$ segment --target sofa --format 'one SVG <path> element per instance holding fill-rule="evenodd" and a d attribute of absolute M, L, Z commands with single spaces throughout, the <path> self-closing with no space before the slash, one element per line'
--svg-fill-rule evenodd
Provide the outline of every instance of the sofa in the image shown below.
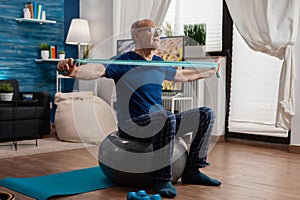
<path fill-rule="evenodd" d="M 7 80 L 0 80 L 0 82 L 3 81 L 11 83 L 14 89 L 13 101 L 9 102 L 0 102 L 0 142 L 9 141 L 17 139 L 17 140 L 41 138 L 45 135 L 50 134 L 50 94 L 48 91 L 34 92 L 21 92 L 19 89 L 19 85 L 18 80 L 14 79 Z M 19 101 L 23 99 L 23 94 L 32 94 L 34 100 L 39 100 L 35 103 Z M 36 129 L 37 127 L 37 136 L 36 133 Z M 13 111 L 15 112 L 13 116 Z"/>

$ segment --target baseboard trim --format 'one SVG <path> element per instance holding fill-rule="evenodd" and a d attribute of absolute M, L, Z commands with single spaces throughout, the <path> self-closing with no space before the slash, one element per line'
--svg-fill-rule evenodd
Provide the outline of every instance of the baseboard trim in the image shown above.
<path fill-rule="evenodd" d="M 225 142 L 225 135 L 221 135 L 219 136 L 212 135 L 210 139 L 210 143 L 213 144 L 220 142 Z M 191 143 L 191 138 L 192 140 L 191 135 L 190 133 L 189 135 L 185 135 L 181 138 L 187 143 L 185 144 L 190 145 Z"/>
<path fill-rule="evenodd" d="M 254 146 L 267 148 L 278 149 L 283 150 L 289 152 L 289 145 L 285 144 L 281 144 L 273 143 L 258 141 L 248 140 L 244 139 L 232 138 L 227 137 L 225 140 L 227 142 L 235 143 L 240 144 L 249 145 Z"/>
<path fill-rule="evenodd" d="M 295 153 L 300 154 L 300 146 L 294 145 L 289 145 L 289 152 L 291 153 Z"/>

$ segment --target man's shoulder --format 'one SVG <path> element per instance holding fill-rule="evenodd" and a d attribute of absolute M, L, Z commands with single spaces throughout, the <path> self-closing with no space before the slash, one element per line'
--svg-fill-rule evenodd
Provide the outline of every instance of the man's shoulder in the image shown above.
<path fill-rule="evenodd" d="M 164 60 L 160 57 L 156 55 L 153 55 L 152 60 L 155 61 L 162 61 Z"/>
<path fill-rule="evenodd" d="M 112 58 L 115 60 L 132 60 L 132 59 L 134 56 L 133 52 L 131 51 L 123 53 L 117 55 Z"/>

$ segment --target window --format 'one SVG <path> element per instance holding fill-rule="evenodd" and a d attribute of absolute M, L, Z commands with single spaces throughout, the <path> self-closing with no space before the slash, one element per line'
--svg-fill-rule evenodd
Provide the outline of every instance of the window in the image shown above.
<path fill-rule="evenodd" d="M 166 22 L 170 23 L 173 28 L 173 35 L 184 35 L 183 29 L 185 24 L 206 23 L 207 34 L 206 39 L 206 51 L 210 52 L 211 51 L 222 51 L 222 25 L 223 5 L 223 1 L 221 0 L 172 0 L 169 9 L 163 23 L 165 26 Z"/>
<path fill-rule="evenodd" d="M 248 47 L 246 43 L 238 32 L 234 26 L 233 33 L 233 47 L 232 70 L 230 102 L 229 125 L 229 132 L 244 133 L 267 136 L 282 137 L 288 137 L 288 132 L 281 128 L 275 128 L 275 123 L 277 104 L 279 81 L 279 79 L 282 61 L 277 58 L 260 52 L 256 52 Z"/>

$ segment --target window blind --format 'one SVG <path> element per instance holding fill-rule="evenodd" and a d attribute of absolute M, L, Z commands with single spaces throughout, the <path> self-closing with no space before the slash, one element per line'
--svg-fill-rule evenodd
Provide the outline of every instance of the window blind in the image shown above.
<path fill-rule="evenodd" d="M 223 5 L 223 1 L 221 0 L 172 0 L 168 11 L 164 21 L 163 25 L 167 22 L 171 24 L 173 28 L 173 35 L 184 35 L 183 28 L 184 30 L 184 24 L 205 23 L 207 31 L 206 42 L 206 51 L 222 51 L 222 23 Z"/>
<path fill-rule="evenodd" d="M 250 49 L 245 42 L 234 26 L 233 31 L 233 49 L 231 87 L 230 102 L 229 123 L 229 132 L 235 132 L 262 135 L 284 137 L 288 137 L 288 132 L 281 128 L 275 128 L 275 124 L 277 103 L 280 73 L 282 61 L 277 58 Z"/>

